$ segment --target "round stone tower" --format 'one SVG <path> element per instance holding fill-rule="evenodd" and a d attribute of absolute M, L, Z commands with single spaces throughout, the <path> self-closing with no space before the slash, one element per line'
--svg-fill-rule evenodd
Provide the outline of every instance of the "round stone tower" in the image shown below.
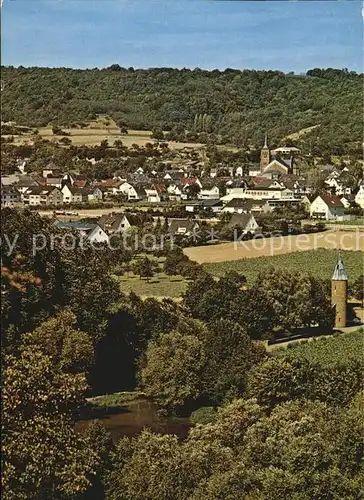
<path fill-rule="evenodd" d="M 335 328 L 341 328 L 346 326 L 347 322 L 347 307 L 348 285 L 348 279 L 346 271 L 340 255 L 340 253 L 336 264 L 332 278 L 332 295 L 331 293 L 333 307 L 335 305 Z"/>

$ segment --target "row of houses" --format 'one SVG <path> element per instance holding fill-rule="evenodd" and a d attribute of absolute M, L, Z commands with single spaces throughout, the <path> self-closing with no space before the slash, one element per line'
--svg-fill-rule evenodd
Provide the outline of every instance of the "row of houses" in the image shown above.
<path fill-rule="evenodd" d="M 327 168 L 323 166 L 321 170 L 326 176 L 324 183 L 327 193 L 332 201 L 322 202 L 328 207 L 336 206 L 335 210 L 322 210 L 315 202 L 311 211 L 314 193 L 317 186 L 308 179 L 289 168 L 288 160 L 282 160 L 276 157 L 272 160 L 264 156 L 266 152 L 262 150 L 263 160 L 266 165 L 261 166 L 257 175 L 213 178 L 206 176 L 191 175 L 182 169 L 171 170 L 159 175 L 155 170 L 147 174 L 142 168 L 138 168 L 134 173 L 103 180 L 90 180 L 84 176 L 65 173 L 52 163 L 44 168 L 41 176 L 24 174 L 1 177 L 1 205 L 11 205 L 22 204 L 32 206 L 75 204 L 98 202 L 105 200 L 116 199 L 120 201 L 142 201 L 153 205 L 165 201 L 185 201 L 187 211 L 192 213 L 207 210 L 217 213 L 221 212 L 238 213 L 251 213 L 255 214 L 271 211 L 280 206 L 293 206 L 303 202 L 311 214 L 327 214 L 323 217 L 332 218 L 333 211 L 338 214 L 355 202 L 364 210 L 364 185 L 357 186 L 354 194 L 350 186 L 348 169 Z M 283 162 L 288 163 L 283 169 Z"/>
<path fill-rule="evenodd" d="M 25 177 L 9 179 L 2 178 L 2 204 L 22 203 L 30 205 L 59 204 L 67 204 L 99 201 L 114 197 L 121 197 L 126 201 L 144 201 L 150 203 L 159 203 L 163 201 L 177 201 L 193 199 L 202 200 L 221 200 L 225 203 L 235 198 L 290 200 L 311 192 L 311 188 L 303 179 L 288 177 L 277 180 L 271 180 L 259 177 L 252 178 L 248 177 L 235 180 L 228 178 L 220 178 L 218 184 L 210 179 L 193 177 L 182 177 L 178 180 L 147 181 L 144 176 L 137 178 L 133 181 L 117 177 L 100 181 L 90 181 L 81 177 L 73 177 L 69 174 L 55 177 L 47 168 L 44 172 L 48 177 Z M 226 194 L 222 197 L 222 189 Z"/>
<path fill-rule="evenodd" d="M 71 230 L 75 232 L 88 241 L 94 243 L 108 243 L 113 236 L 121 235 L 136 223 L 134 216 L 130 214 L 112 213 L 104 215 L 95 223 L 85 222 L 65 222 L 56 220 L 53 225 L 58 229 L 70 231 Z M 167 223 L 168 227 L 167 232 L 172 236 L 186 236 L 197 235 L 202 228 L 200 221 L 193 219 L 172 219 Z M 235 228 L 239 228 L 242 235 L 248 233 L 255 234 L 260 232 L 259 226 L 252 214 L 233 214 L 230 220 L 225 227 Z"/>

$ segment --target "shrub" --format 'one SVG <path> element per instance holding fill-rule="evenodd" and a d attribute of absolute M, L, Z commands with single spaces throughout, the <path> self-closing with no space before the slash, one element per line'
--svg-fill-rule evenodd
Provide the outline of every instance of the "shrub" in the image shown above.
<path fill-rule="evenodd" d="M 202 424 L 202 425 L 213 422 L 216 420 L 217 415 L 217 411 L 215 407 L 214 407 L 208 406 L 210 407 L 201 407 L 196 410 L 191 414 L 190 419 L 193 424 Z"/>

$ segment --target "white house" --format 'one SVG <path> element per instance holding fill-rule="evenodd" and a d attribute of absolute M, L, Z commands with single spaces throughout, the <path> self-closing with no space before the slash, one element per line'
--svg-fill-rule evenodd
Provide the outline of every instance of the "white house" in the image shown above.
<path fill-rule="evenodd" d="M 64 183 L 65 183 L 73 185 L 75 180 L 73 176 L 71 174 L 67 173 L 65 173 L 62 178 L 63 182 Z"/>
<path fill-rule="evenodd" d="M 21 198 L 20 194 L 17 190 L 17 189 L 12 186 L 2 186 L 1 189 L 1 205 L 6 206 L 12 206 L 21 202 Z"/>
<path fill-rule="evenodd" d="M 363 210 L 364 208 L 364 184 L 361 184 L 359 188 L 359 190 L 355 196 L 355 201 Z"/>
<path fill-rule="evenodd" d="M 171 222 L 168 230 L 170 234 L 177 235 L 183 235 L 188 236 L 196 233 L 199 229 L 199 225 L 197 221 L 189 219 L 173 219 Z"/>
<path fill-rule="evenodd" d="M 231 188 L 227 189 L 228 194 L 222 198 L 221 198 L 224 202 L 228 202 L 235 198 L 240 198 L 260 200 L 268 199 L 287 200 L 291 200 L 295 198 L 293 190 L 281 186 L 277 187 L 262 187 L 258 184 L 257 186 L 246 189 L 244 188 Z"/>
<path fill-rule="evenodd" d="M 263 212 L 266 213 L 270 212 L 272 209 L 269 205 L 267 200 L 257 200 L 249 199 L 235 198 L 228 202 L 224 207 L 223 212 L 228 213 L 239 213 L 237 214 L 246 213 L 253 213 L 258 214 Z"/>
<path fill-rule="evenodd" d="M 55 177 L 50 175 L 45 178 L 45 185 L 48 186 L 53 186 L 58 188 L 61 189 L 63 184 L 63 180 L 62 177 Z"/>
<path fill-rule="evenodd" d="M 263 188 L 258 185 L 257 186 L 246 190 L 245 195 L 246 198 L 259 199 L 294 199 L 294 194 L 291 189 L 279 187 L 275 187 Z"/>
<path fill-rule="evenodd" d="M 144 187 L 139 185 L 135 185 L 137 186 L 132 186 L 132 188 L 128 193 L 128 201 L 136 201 L 146 199 L 146 191 Z"/>
<path fill-rule="evenodd" d="M 245 213 L 240 214 L 234 213 L 227 226 L 231 228 L 235 228 L 236 227 L 242 230 L 242 234 L 245 234 L 249 232 L 253 234 L 261 231 L 253 215 Z"/>
<path fill-rule="evenodd" d="M 261 175 L 261 170 L 260 165 L 249 165 L 249 176 L 252 177 L 256 177 Z"/>
<path fill-rule="evenodd" d="M 57 222 L 54 224 L 56 228 L 68 230 L 73 230 L 78 232 L 88 241 L 98 243 L 107 242 L 109 241 L 109 237 L 101 227 L 97 224 L 88 223 L 80 222 Z"/>
<path fill-rule="evenodd" d="M 82 192 L 85 198 L 87 195 L 87 201 L 90 202 L 102 201 L 103 197 L 103 194 L 100 188 L 96 187 L 91 187 L 89 188 L 87 187 L 82 189 Z"/>
<path fill-rule="evenodd" d="M 132 192 L 135 191 L 133 185 L 126 181 L 123 182 L 121 182 L 119 186 L 116 189 L 114 193 L 115 194 L 120 193 L 125 195 L 129 197 L 129 193 L 131 193 L 136 194 Z"/>
<path fill-rule="evenodd" d="M 299 149 L 296 147 L 288 147 L 284 146 L 286 147 L 280 147 L 273 150 L 273 153 L 277 154 L 288 155 L 294 154 L 296 153 L 300 153 L 300 149 Z"/>
<path fill-rule="evenodd" d="M 310 208 L 310 216 L 314 218 L 319 218 L 329 220 L 333 220 L 338 218 L 344 216 L 344 212 L 345 208 L 341 201 L 339 197 L 335 196 L 331 196 L 327 194 L 317 196 L 312 202 Z"/>
<path fill-rule="evenodd" d="M 70 185 L 66 184 L 62 187 L 61 191 L 63 196 L 63 201 L 65 204 L 78 203 L 82 203 L 83 199 L 82 190 L 79 188 L 75 188 Z"/>
<path fill-rule="evenodd" d="M 174 200 L 178 201 L 181 199 L 182 195 L 182 190 L 180 186 L 176 184 L 171 184 L 167 187 L 167 191 L 170 200 Z"/>
<path fill-rule="evenodd" d="M 109 235 L 114 234 L 119 234 L 129 229 L 132 225 L 131 221 L 129 217 L 121 213 L 112 213 L 110 214 L 106 214 L 102 216 L 96 223 Z"/>
<path fill-rule="evenodd" d="M 240 198 L 245 198 L 246 187 L 242 187 L 228 186 L 227 184 L 226 191 L 226 196 L 221 199 L 228 201 L 229 201 L 233 199 Z"/>
<path fill-rule="evenodd" d="M 151 187 L 145 188 L 145 192 L 147 197 L 147 201 L 150 203 L 159 203 L 161 200 L 158 190 L 153 186 L 149 186 Z"/>
<path fill-rule="evenodd" d="M 63 205 L 63 196 L 61 191 L 56 187 L 48 186 L 50 187 L 42 186 L 32 186 L 25 191 L 22 196 L 22 200 L 24 204 L 32 206 L 47 205 Z"/>
<path fill-rule="evenodd" d="M 331 177 L 330 175 L 325 181 L 325 182 L 330 188 L 335 190 L 336 195 L 340 196 L 341 195 L 347 194 L 351 194 L 351 188 L 344 185 L 344 184 L 340 178 L 336 176 Z"/>
<path fill-rule="evenodd" d="M 218 186 L 214 185 L 216 186 L 208 187 L 202 187 L 199 193 L 198 194 L 198 198 L 202 200 L 213 199 L 219 199 L 220 195 L 220 192 Z"/>

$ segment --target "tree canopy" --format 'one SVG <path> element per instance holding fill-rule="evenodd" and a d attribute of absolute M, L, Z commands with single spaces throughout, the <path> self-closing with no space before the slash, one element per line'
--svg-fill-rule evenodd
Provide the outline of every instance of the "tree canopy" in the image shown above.
<path fill-rule="evenodd" d="M 159 139 L 161 130 L 172 131 L 172 135 L 180 135 L 182 130 L 188 130 L 192 140 L 195 134 L 219 136 L 222 141 L 242 146 L 249 141 L 259 146 L 266 130 L 270 131 L 272 142 L 276 144 L 287 135 L 316 126 L 312 133 L 311 148 L 327 145 L 338 154 L 362 138 L 362 116 L 360 106 L 362 90 L 361 75 L 343 70 L 325 69 L 313 69 L 302 75 L 285 74 L 279 71 L 233 70 L 215 71 L 164 68 L 144 69 L 127 69 L 114 65 L 106 69 L 79 70 L 63 68 L 42 68 L 2 67 L 2 120 L 15 121 L 20 125 L 43 126 L 55 122 L 62 126 L 95 118 L 97 114 L 107 114 L 121 124 L 133 129 L 153 129 Z"/>

